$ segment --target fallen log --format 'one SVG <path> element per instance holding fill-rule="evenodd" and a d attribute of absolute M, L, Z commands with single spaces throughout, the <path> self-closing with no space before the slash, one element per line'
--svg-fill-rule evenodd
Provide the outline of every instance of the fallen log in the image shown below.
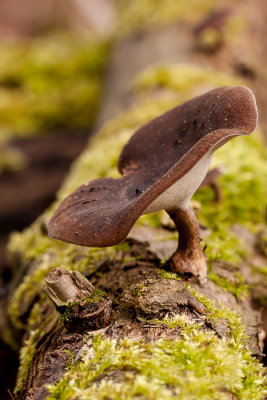
<path fill-rule="evenodd" d="M 67 244 L 48 238 L 46 227 L 55 204 L 22 234 L 13 234 L 9 247 L 9 256 L 14 275 L 2 335 L 10 342 L 23 338 L 20 367 L 15 394 L 19 399 L 129 399 L 133 398 L 156 399 L 264 399 L 264 370 L 259 360 L 262 355 L 262 337 L 260 312 L 255 308 L 255 300 L 265 295 L 263 283 L 264 245 L 259 246 L 264 220 L 266 166 L 259 139 L 251 137 L 235 143 L 230 148 L 228 157 L 223 153 L 216 159 L 219 164 L 224 159 L 228 169 L 220 180 L 223 196 L 222 204 L 214 203 L 209 188 L 202 189 L 196 196 L 194 206 L 199 214 L 202 240 L 207 248 L 205 253 L 209 269 L 207 283 L 201 286 L 192 279 L 184 279 L 163 269 L 163 265 L 175 249 L 177 240 L 170 221 L 160 213 L 144 216 L 131 232 L 126 242 L 110 248 L 94 249 Z M 73 166 L 69 176 L 58 195 L 58 202 L 82 183 L 103 176 L 118 176 L 115 166 L 122 147 L 136 129 L 149 120 L 182 101 L 216 86 L 239 84 L 241 78 L 228 73 L 234 50 L 227 42 L 211 56 L 198 50 L 195 35 L 191 35 L 193 24 L 183 22 L 147 29 L 137 35 L 136 28 L 116 42 L 107 76 L 106 97 L 99 118 L 99 130 L 85 151 Z M 45 279 L 51 282 L 51 272 L 56 268 L 63 271 L 77 271 L 90 280 L 92 290 L 78 301 L 63 304 L 61 309 L 50 302 L 44 290 Z M 76 320 L 86 309 L 90 315 L 98 311 L 103 303 L 110 309 L 110 316 L 83 328 Z M 250 32 L 243 33 L 240 46 L 250 47 Z M 251 53 L 258 51 L 251 46 Z M 164 66 L 155 65 L 164 62 Z"/>

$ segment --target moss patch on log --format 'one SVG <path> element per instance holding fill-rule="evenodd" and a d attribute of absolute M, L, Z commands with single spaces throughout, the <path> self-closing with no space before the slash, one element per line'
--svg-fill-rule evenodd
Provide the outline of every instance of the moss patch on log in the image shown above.
<path fill-rule="evenodd" d="M 210 279 L 219 286 L 226 290 L 227 291 L 232 293 L 239 299 L 241 299 L 248 296 L 249 294 L 249 287 L 245 282 L 243 277 L 238 271 L 236 274 L 235 272 L 236 281 L 234 282 L 230 282 L 227 278 L 218 276 L 218 274 L 214 273 L 210 273 L 208 274 L 208 278 Z"/>
<path fill-rule="evenodd" d="M 190 64 L 174 65 L 164 65 L 160 65 L 151 67 L 139 74 L 134 83 L 135 90 L 142 91 L 160 88 L 170 89 L 176 91 L 178 94 L 190 96 L 202 89 L 207 91 L 215 87 L 227 85 L 234 85 L 243 84 L 242 80 L 238 78 L 211 68 L 201 68 L 198 66 Z"/>
<path fill-rule="evenodd" d="M 16 398 L 25 383 L 27 379 L 29 370 L 31 366 L 36 350 L 36 345 L 39 340 L 48 333 L 51 326 L 52 326 L 57 317 L 57 314 L 55 310 L 48 316 L 42 316 L 42 306 L 45 300 L 45 296 L 42 296 L 42 300 L 36 303 L 35 304 L 31 311 L 28 328 L 29 328 L 29 337 L 25 342 L 20 352 L 20 364 L 16 384 L 14 391 Z"/>
<path fill-rule="evenodd" d="M 132 399 L 136 398 L 173 400 L 184 399 L 190 400 L 214 398 L 224 400 L 229 399 L 232 394 L 239 400 L 251 398 L 258 400 L 262 400 L 265 392 L 264 387 L 264 368 L 254 359 L 246 348 L 246 336 L 238 316 L 233 311 L 224 310 L 223 315 L 228 316 L 233 324 L 237 324 L 233 329 L 234 333 L 230 340 L 221 339 L 213 332 L 200 330 L 201 323 L 189 321 L 183 316 L 177 316 L 173 320 L 153 321 L 167 326 L 171 329 L 179 325 L 183 339 L 179 341 L 170 341 L 162 339 L 148 343 L 126 339 L 119 341 L 103 339 L 99 336 L 95 336 L 92 347 L 88 348 L 89 357 L 75 362 L 70 366 L 64 377 L 55 385 L 48 387 L 50 392 L 49 400 L 102 399 Z M 209 306 L 212 314 L 217 314 L 211 302 L 199 296 L 204 303 Z"/>
<path fill-rule="evenodd" d="M 168 24 L 187 21 L 188 24 L 193 25 L 200 22 L 202 19 L 206 18 L 213 12 L 233 6 L 231 0 L 217 1 L 216 6 L 212 0 L 180 0 L 178 5 L 177 0 L 166 0 L 163 2 L 159 0 L 120 0 L 118 9 L 119 13 L 119 21 L 117 31 L 117 35 L 124 36 L 128 34 L 141 32 L 147 29 L 157 28 Z M 244 30 L 243 16 L 233 14 L 225 23 L 220 32 L 225 41 L 230 41 Z M 239 13 L 241 8 L 239 3 Z"/>

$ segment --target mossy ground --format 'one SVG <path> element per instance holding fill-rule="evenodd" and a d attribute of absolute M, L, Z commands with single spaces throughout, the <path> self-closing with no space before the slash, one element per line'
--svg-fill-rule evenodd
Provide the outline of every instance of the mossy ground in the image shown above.
<path fill-rule="evenodd" d="M 209 299 L 193 293 L 210 311 L 210 318 L 226 318 L 232 328 L 231 340 L 221 339 L 211 332 L 202 332 L 197 325 L 189 328 L 184 327 L 183 340 L 179 342 L 170 342 L 163 339 L 152 343 L 134 342 L 127 340 L 118 343 L 108 340 L 99 340 L 95 342 L 93 352 L 90 358 L 73 364 L 62 380 L 52 389 L 50 399 L 104 399 L 108 396 L 113 399 L 129 399 L 133 398 L 154 399 L 208 399 L 212 398 L 227 399 L 227 393 L 232 393 L 239 399 L 263 399 L 263 390 L 262 366 L 252 357 L 246 347 L 246 339 L 242 323 L 236 314 L 223 308 L 215 307 Z M 236 265 L 248 255 L 243 242 L 230 231 L 234 222 L 243 225 L 255 233 L 265 222 L 265 212 L 267 204 L 266 181 L 267 173 L 266 158 L 259 133 L 247 138 L 238 138 L 230 142 L 215 154 L 214 165 L 225 165 L 225 173 L 220 179 L 224 199 L 221 204 L 214 203 L 211 190 L 207 187 L 198 192 L 195 198 L 201 202 L 202 210 L 199 216 L 200 221 L 211 228 L 212 234 L 206 239 L 207 245 L 206 256 L 210 264 L 217 258 L 230 261 Z M 90 146 L 74 164 L 70 174 L 58 195 L 58 201 L 84 182 L 102 176 L 118 176 L 116 164 L 121 148 L 136 128 L 169 108 L 206 88 L 203 76 L 208 76 L 208 87 L 226 84 L 233 78 L 225 77 L 225 81 L 215 72 L 211 80 L 212 71 L 191 70 L 192 78 L 202 76 L 198 83 L 197 78 L 193 87 L 181 84 L 177 93 L 177 80 L 186 66 L 175 69 L 171 66 L 170 74 L 166 74 L 168 78 L 168 91 L 162 90 L 162 96 L 153 102 L 151 98 L 157 79 L 151 81 L 147 87 L 142 102 L 115 120 L 107 123 L 92 141 Z M 120 246 L 104 249 L 90 249 L 58 242 L 47 237 L 44 227 L 55 205 L 32 226 L 22 233 L 13 234 L 9 247 L 11 264 L 20 253 L 24 266 L 33 261 L 36 266 L 24 279 L 17 289 L 10 303 L 9 314 L 15 326 L 21 328 L 25 326 L 21 319 L 21 307 L 27 308 L 42 290 L 44 277 L 56 266 L 72 270 L 77 269 L 88 274 L 97 270 L 99 264 L 104 258 L 113 259 L 120 255 Z M 121 371 L 121 380 L 115 384 L 108 376 L 98 384 L 96 380 L 100 375 L 113 371 Z M 154 225 L 161 219 L 151 215 L 146 215 L 137 223 Z M 237 296 L 243 283 L 241 279 L 239 287 L 230 288 L 222 282 L 219 283 L 227 290 L 234 291 Z M 26 357 L 28 344 L 23 350 L 22 365 L 29 364 Z M 23 376 L 27 375 L 24 369 Z M 171 85 L 173 79 L 175 84 Z"/>

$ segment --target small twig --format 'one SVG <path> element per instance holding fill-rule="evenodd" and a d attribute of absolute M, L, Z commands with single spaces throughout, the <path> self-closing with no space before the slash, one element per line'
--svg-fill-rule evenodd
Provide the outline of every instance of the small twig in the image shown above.
<path fill-rule="evenodd" d="M 12 400 L 16 400 L 15 399 L 9 388 L 8 387 L 7 391 L 10 396 Z"/>

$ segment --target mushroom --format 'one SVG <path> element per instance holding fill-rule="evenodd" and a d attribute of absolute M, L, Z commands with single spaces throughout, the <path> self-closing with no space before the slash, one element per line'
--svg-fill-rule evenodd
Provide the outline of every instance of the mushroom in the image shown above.
<path fill-rule="evenodd" d="M 202 284 L 206 278 L 206 261 L 200 244 L 199 227 L 196 217 L 190 207 L 190 199 L 205 177 L 214 151 L 232 138 L 239 135 L 247 135 L 255 129 L 257 122 L 257 111 L 254 94 L 247 87 L 223 87 L 208 92 L 176 107 L 151 121 L 137 130 L 124 147 L 119 157 L 118 168 L 122 175 L 120 179 L 102 178 L 87 182 L 78 188 L 61 203 L 49 222 L 48 231 L 51 237 L 68 242 L 84 246 L 100 247 L 113 246 L 123 241 L 138 218 L 144 214 L 165 210 L 173 220 L 179 234 L 179 246 L 169 261 L 170 270 L 183 275 L 194 275 Z"/>

